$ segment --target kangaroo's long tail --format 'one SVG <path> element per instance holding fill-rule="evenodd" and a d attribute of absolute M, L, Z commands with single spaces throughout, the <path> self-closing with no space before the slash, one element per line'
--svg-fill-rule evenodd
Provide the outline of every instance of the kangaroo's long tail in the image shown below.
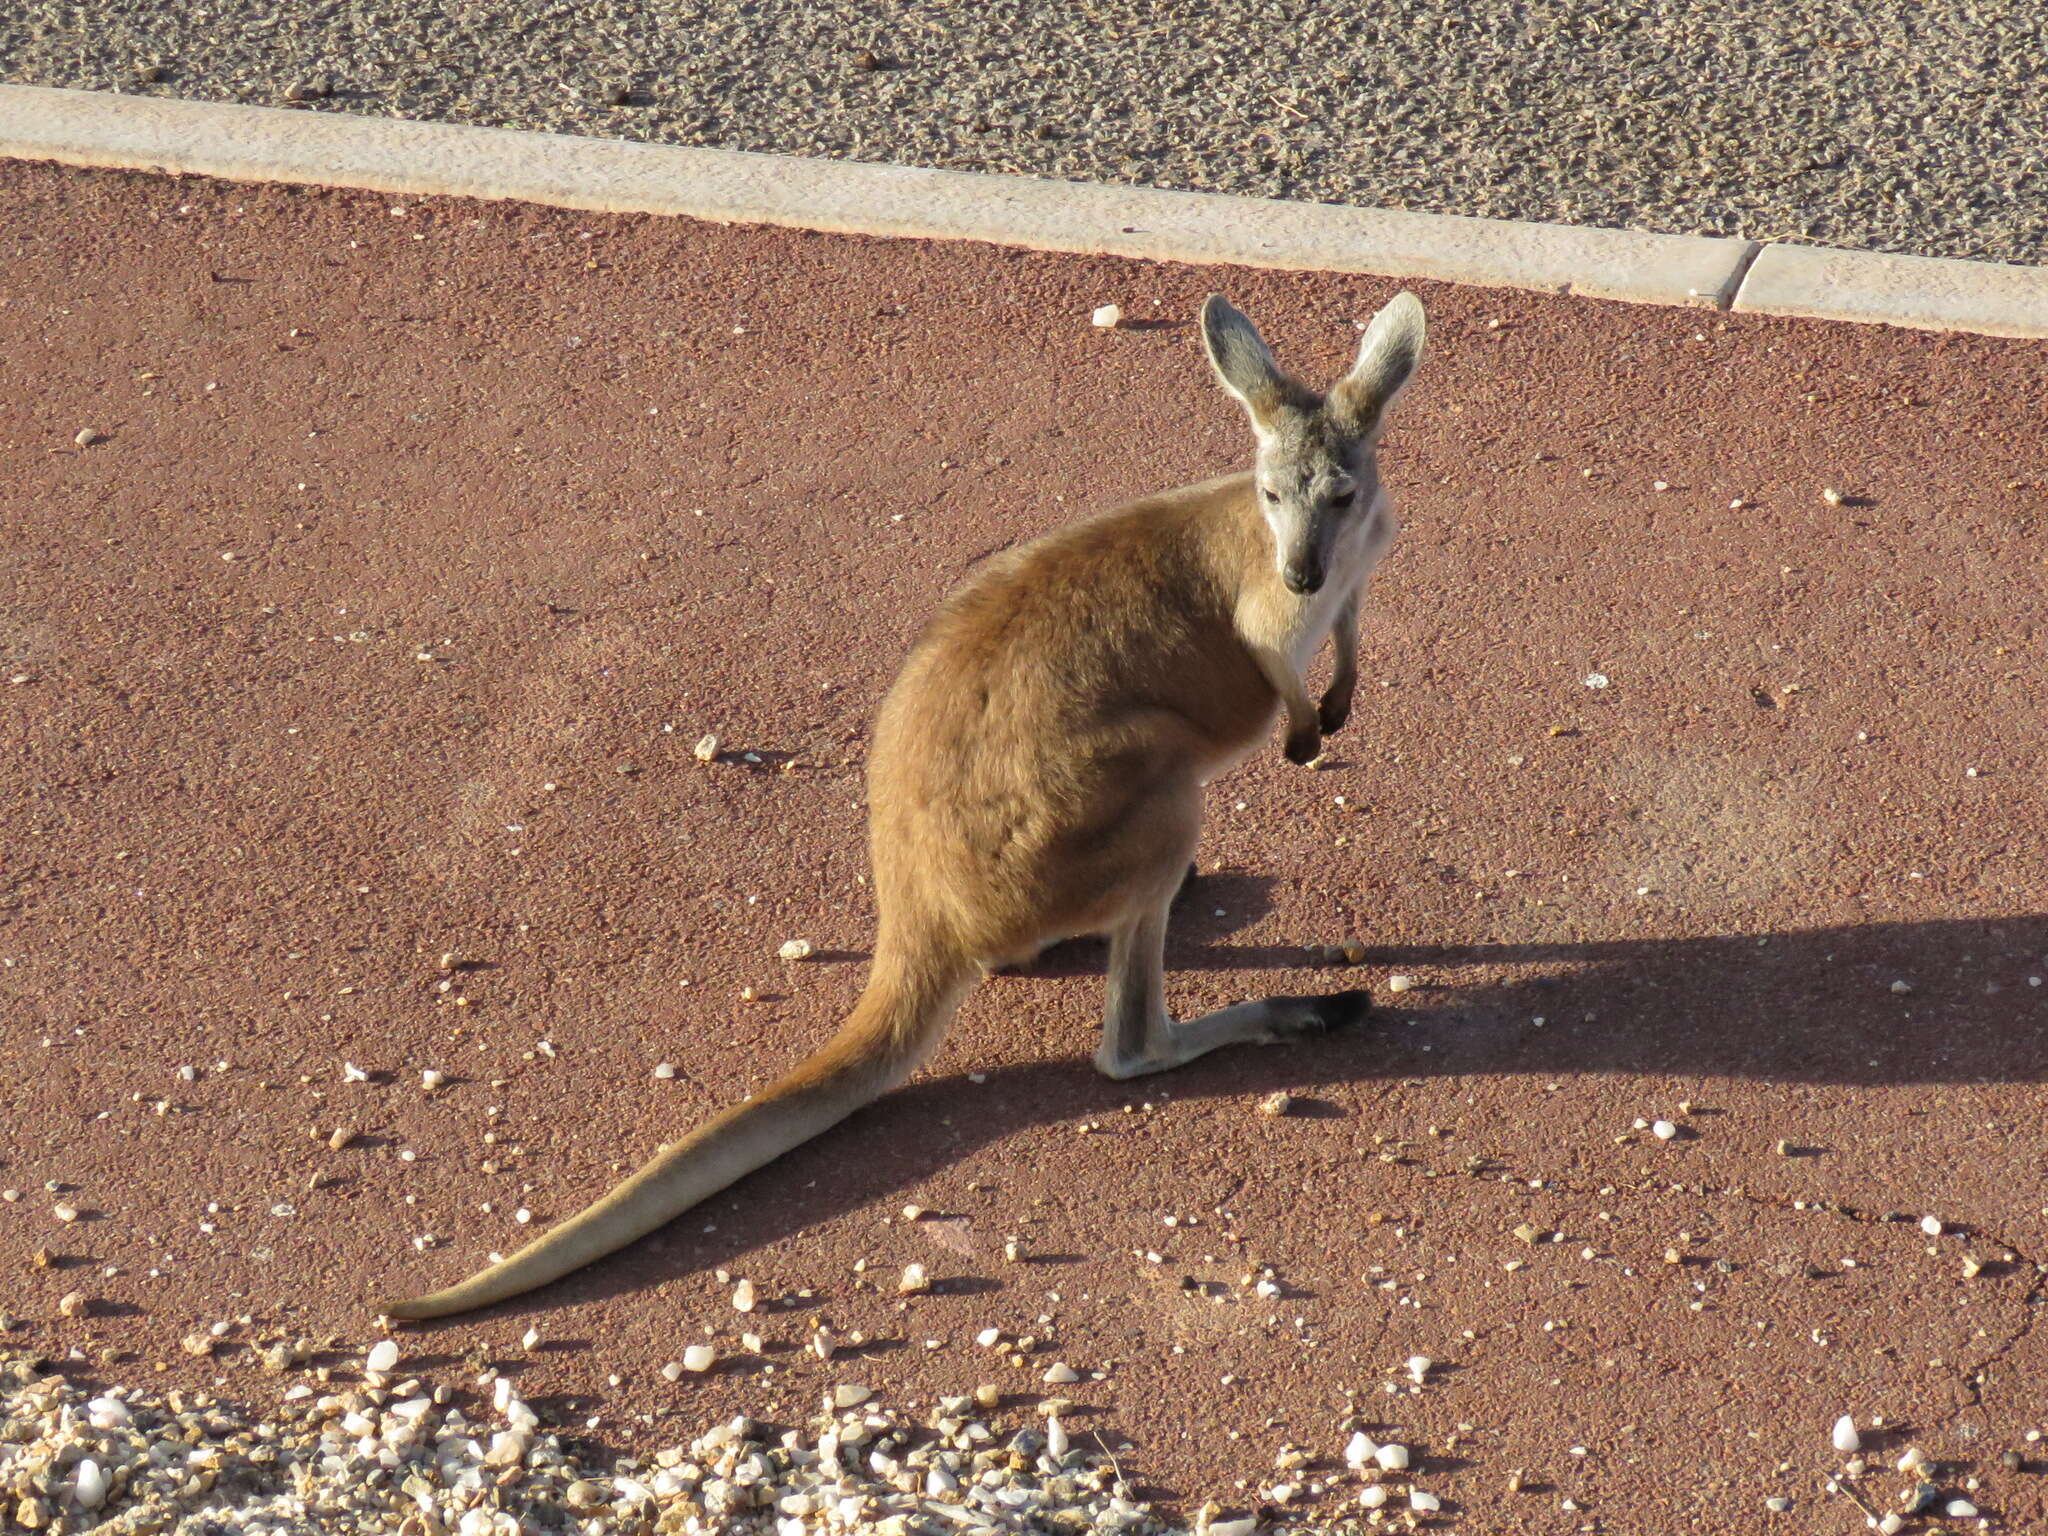
<path fill-rule="evenodd" d="M 977 971 L 966 959 L 951 955 L 917 957 L 879 945 L 867 987 L 841 1029 L 824 1046 L 757 1096 L 725 1111 L 660 1153 L 594 1203 L 509 1256 L 459 1283 L 417 1298 L 383 1303 L 376 1310 L 390 1319 L 421 1320 L 483 1307 L 544 1285 L 638 1239 L 754 1170 L 818 1135 L 907 1078 L 935 1047 Z"/>

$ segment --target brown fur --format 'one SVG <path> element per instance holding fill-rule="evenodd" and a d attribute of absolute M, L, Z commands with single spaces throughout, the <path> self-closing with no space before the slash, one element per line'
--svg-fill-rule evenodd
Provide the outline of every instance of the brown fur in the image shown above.
<path fill-rule="evenodd" d="M 943 606 L 913 648 L 879 713 L 869 765 L 871 846 L 879 924 L 870 982 L 852 1014 L 833 1040 L 758 1096 L 714 1118 L 587 1209 L 504 1261 L 449 1289 L 381 1308 L 388 1317 L 414 1320 L 482 1306 L 542 1284 L 641 1236 L 897 1085 L 928 1057 L 978 971 L 1023 960 L 1066 936 L 1110 934 L 1109 1004 L 1097 1066 L 1117 1078 L 1172 1066 L 1224 1044 L 1298 1037 L 1359 1016 L 1364 996 L 1265 999 L 1177 1026 L 1164 1013 L 1162 952 L 1165 915 L 1198 838 L 1203 784 L 1250 752 L 1285 709 L 1289 756 L 1313 755 L 1350 706 L 1358 591 L 1393 530 L 1370 461 L 1378 414 L 1340 430 L 1316 397 L 1278 375 L 1249 321 L 1212 298 L 1210 358 L 1251 412 L 1262 443 L 1259 469 L 1144 499 L 1068 527 L 991 561 Z M 1283 581 L 1275 530 L 1281 517 L 1320 530 L 1341 588 L 1303 595 Z M 1408 351 L 1382 376 L 1359 383 L 1390 399 L 1420 353 L 1421 308 L 1403 296 L 1366 337 L 1406 341 Z M 1338 677 L 1318 709 L 1309 706 L 1298 673 L 1305 655 L 1334 633 Z M 1317 505 L 1291 508 L 1262 489 L 1278 475 Z M 1323 503 L 1339 484 L 1371 487 L 1341 512 Z"/>

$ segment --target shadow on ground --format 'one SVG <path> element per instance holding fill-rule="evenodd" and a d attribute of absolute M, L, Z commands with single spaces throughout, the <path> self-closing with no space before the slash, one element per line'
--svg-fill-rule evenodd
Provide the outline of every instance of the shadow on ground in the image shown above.
<path fill-rule="evenodd" d="M 1374 948 L 1368 964 L 1505 975 L 1387 997 L 1366 1027 L 1299 1047 L 1227 1050 L 1171 1074 L 1171 1093 L 1178 1102 L 1394 1077 L 1643 1073 L 1853 1086 L 2048 1081 L 2048 983 L 2048 915 L 1991 920 L 1945 920 L 1675 940 Z M 981 1147 L 1038 1124 L 1118 1112 L 1144 1088 L 1102 1080 L 1082 1057 L 995 1070 L 969 1091 L 956 1074 L 912 1083 L 741 1184 L 753 1196 L 720 1211 L 715 1235 L 686 1222 L 650 1236 L 624 1253 L 497 1310 L 512 1315 L 641 1289 L 692 1270 L 709 1268 L 912 1186 Z M 1169 946 L 1169 970 L 1187 973 L 1299 965 L 1299 948 Z M 1075 943 L 1052 950 L 1035 970 L 1041 975 L 1100 969 L 1101 945 Z M 1031 974 L 987 982 L 998 1007 L 1030 1008 Z M 1327 990 L 1341 989 L 1352 972 L 1335 970 Z"/>

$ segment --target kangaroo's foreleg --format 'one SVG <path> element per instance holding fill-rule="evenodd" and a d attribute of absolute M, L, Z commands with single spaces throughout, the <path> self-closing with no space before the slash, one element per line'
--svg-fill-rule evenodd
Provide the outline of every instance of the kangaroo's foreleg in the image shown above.
<path fill-rule="evenodd" d="M 1275 997 L 1233 1006 L 1182 1024 L 1171 1020 L 1164 999 L 1164 948 L 1168 903 L 1162 902 L 1111 933 L 1103 1039 L 1094 1059 L 1099 1072 L 1120 1081 L 1178 1066 L 1223 1046 L 1242 1043 L 1273 1043 L 1318 1034 L 1362 1021 L 1370 1009 L 1370 994 L 1361 990 L 1314 997 Z"/>
<path fill-rule="evenodd" d="M 1321 752 L 1321 732 L 1316 711 L 1309 701 L 1302 679 L 1289 658 L 1276 652 L 1261 650 L 1254 653 L 1260 669 L 1278 695 L 1286 715 L 1287 729 L 1284 750 L 1287 759 L 1300 765 L 1312 761 Z"/>
<path fill-rule="evenodd" d="M 1332 682 L 1322 698 L 1318 712 L 1318 723 L 1323 734 L 1334 734 L 1347 721 L 1354 697 L 1357 680 L 1357 654 L 1360 593 L 1354 592 L 1338 609 L 1331 630 L 1334 658 Z"/>

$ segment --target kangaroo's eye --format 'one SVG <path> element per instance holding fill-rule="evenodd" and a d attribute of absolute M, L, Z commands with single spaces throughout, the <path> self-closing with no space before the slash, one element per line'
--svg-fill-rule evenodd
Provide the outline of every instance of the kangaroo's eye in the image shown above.
<path fill-rule="evenodd" d="M 1329 504 L 1334 508 L 1340 509 L 1348 507 L 1354 502 L 1356 495 L 1356 487 L 1331 494 Z"/>
<path fill-rule="evenodd" d="M 1261 487 L 1261 494 L 1264 500 L 1269 503 L 1277 503 L 1280 499 L 1279 494 L 1270 487 Z"/>

